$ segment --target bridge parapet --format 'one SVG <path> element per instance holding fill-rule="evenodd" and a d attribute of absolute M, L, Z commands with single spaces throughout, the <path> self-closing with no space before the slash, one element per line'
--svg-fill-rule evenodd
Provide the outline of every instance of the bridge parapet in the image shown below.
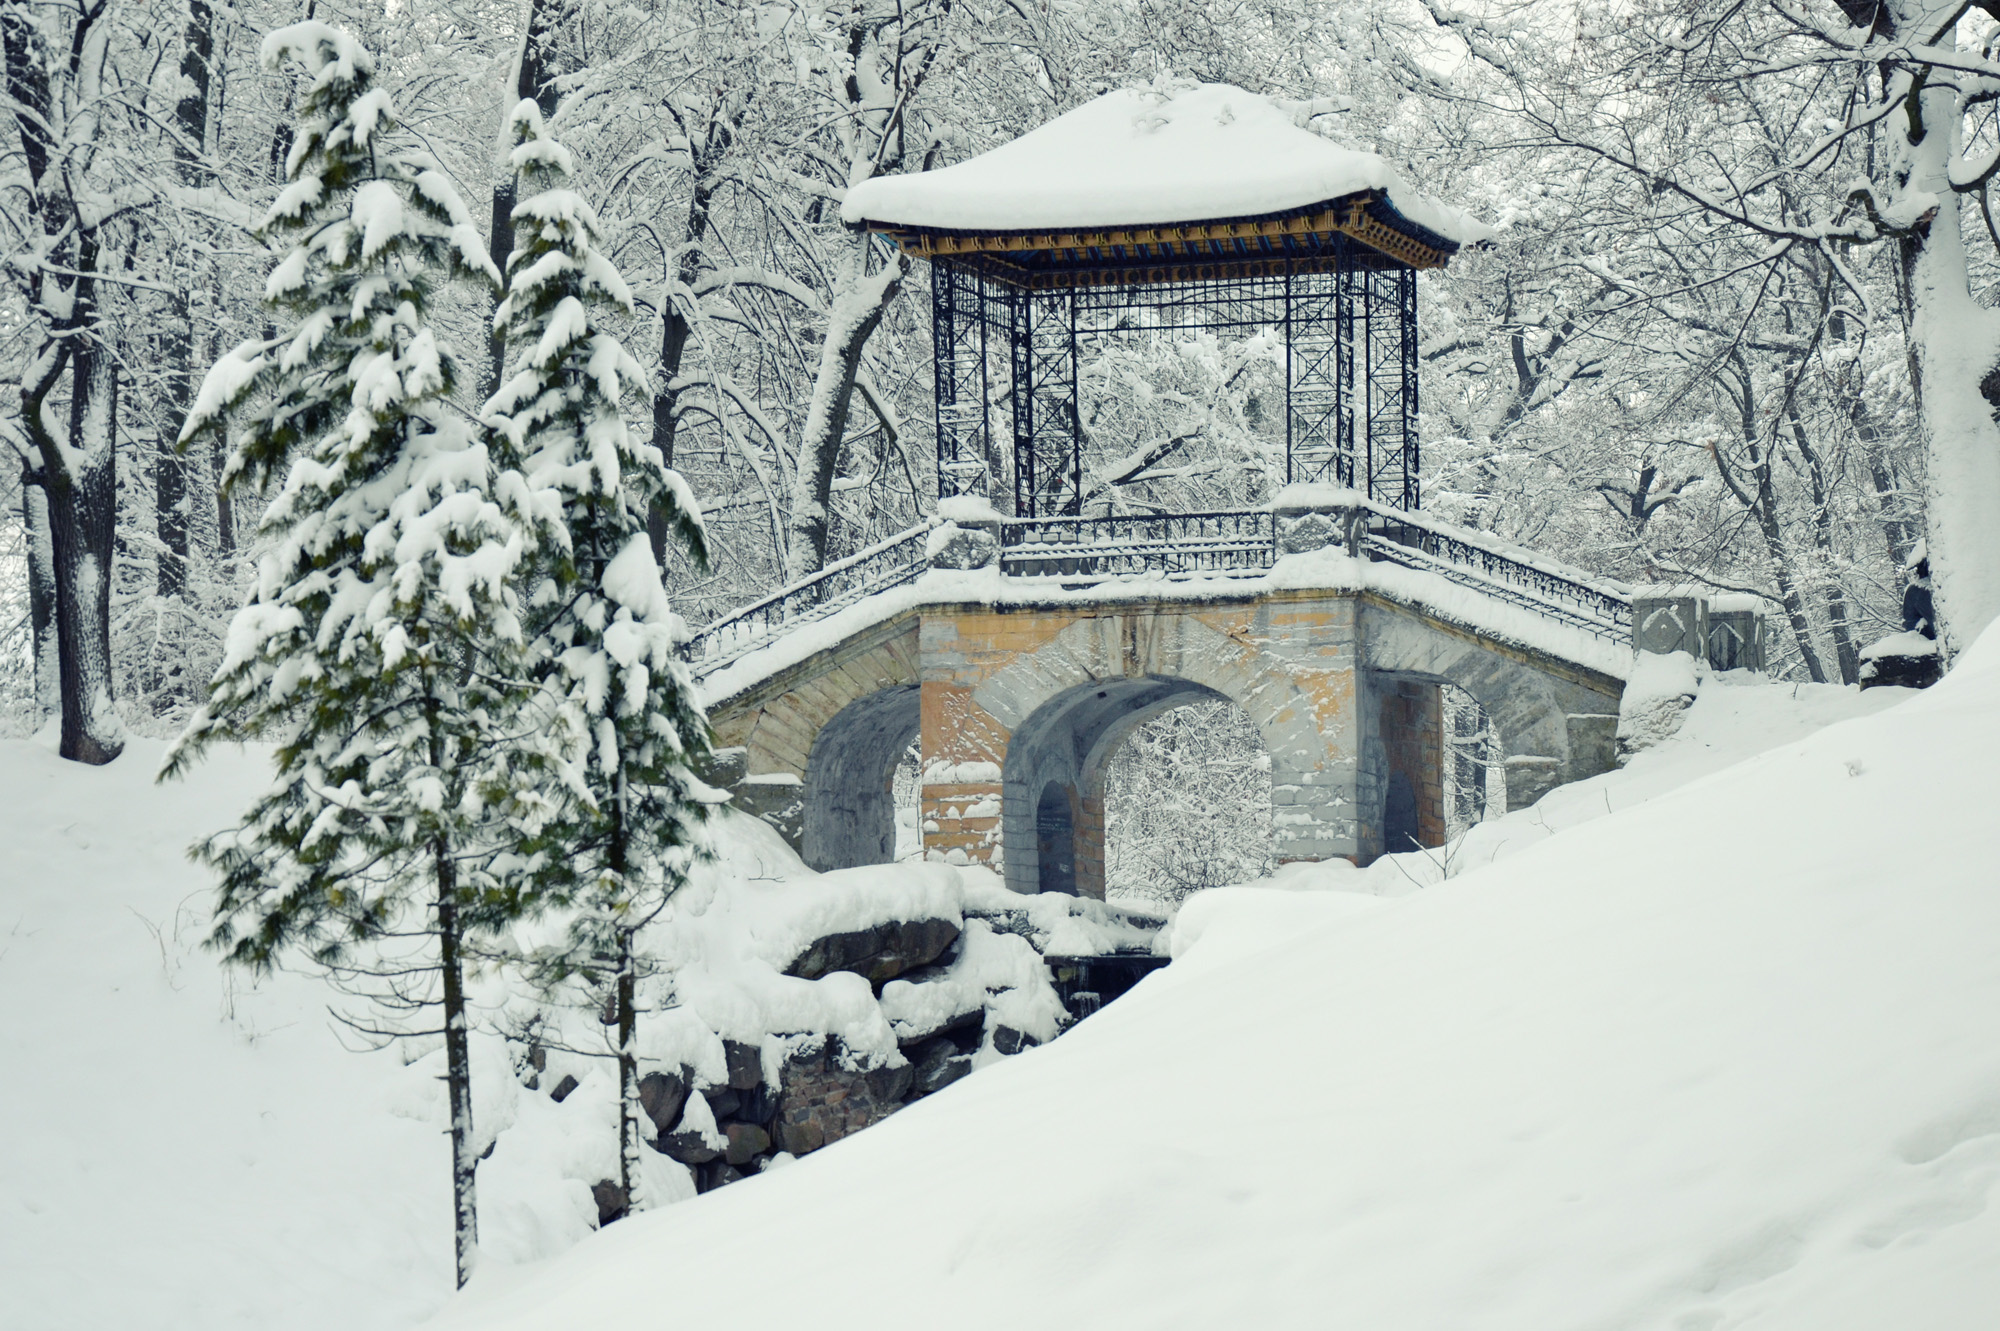
<path fill-rule="evenodd" d="M 997 513 L 983 500 L 959 495 L 941 502 L 938 521 L 912 527 L 704 627 L 689 640 L 685 652 L 697 676 L 720 670 L 782 633 L 827 617 L 878 593 L 910 584 L 931 568 L 962 572 L 994 567 L 1007 579 L 1048 581 L 1069 589 L 1132 580 L 1255 577 L 1270 572 L 1282 558 L 1326 549 L 1439 575 L 1461 587 L 1623 645 L 1633 632 L 1632 589 L 1474 531 L 1372 501 L 1358 491 L 1317 485 L 1287 487 L 1265 508 L 1184 514 L 1009 519 Z"/>

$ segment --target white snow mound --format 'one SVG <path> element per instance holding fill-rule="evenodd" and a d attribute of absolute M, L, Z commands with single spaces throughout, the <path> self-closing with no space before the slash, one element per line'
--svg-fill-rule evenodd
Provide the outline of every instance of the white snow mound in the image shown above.
<path fill-rule="evenodd" d="M 2000 880 L 1991 828 L 2000 775 L 2000 636 L 1989 635 L 1939 687 L 1871 717 L 1845 722 L 1402 899 L 1250 891 L 1216 898 L 1176 964 L 1052 1044 L 995 1066 L 795 1166 L 613 1227 L 517 1280 L 473 1287 L 436 1325 L 487 1330 L 644 1322 L 665 1306 L 690 1325 L 730 1320 L 754 1289 L 759 1323 L 859 1327 L 879 1321 L 884 1296 L 956 1328 L 1009 1328 L 1047 1320 L 1120 1328 L 1754 1328 L 1760 1331 L 1984 1330 L 2000 1296 Z"/>

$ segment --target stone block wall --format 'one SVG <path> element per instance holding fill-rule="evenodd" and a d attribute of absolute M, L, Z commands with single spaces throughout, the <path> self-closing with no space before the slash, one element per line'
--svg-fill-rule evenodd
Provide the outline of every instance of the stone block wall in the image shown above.
<path fill-rule="evenodd" d="M 719 740 L 743 751 L 738 803 L 773 822 L 824 867 L 885 858 L 892 841 L 889 776 L 906 743 L 894 690 L 913 700 L 921 764 L 921 829 L 925 855 L 943 862 L 991 866 L 1017 891 L 1039 891 L 1036 807 L 1050 785 L 1068 793 L 1072 818 L 1074 887 L 1085 896 L 1104 892 L 1104 776 L 1110 757 L 1132 728 L 1169 708 L 1212 697 L 1236 702 L 1258 727 L 1271 761 L 1274 851 L 1280 863 L 1344 857 L 1364 862 L 1380 852 L 1383 805 L 1391 779 L 1406 782 L 1416 798 L 1419 842 L 1440 845 L 1444 834 L 1442 683 L 1464 688 L 1485 707 L 1502 742 L 1510 807 L 1524 807 L 1556 785 L 1605 770 L 1620 688 L 1618 681 L 1480 636 L 1481 632 L 1369 592 L 1264 589 L 1232 599 L 926 606 L 788 671 L 715 712 Z M 864 822 L 873 830 L 849 836 L 839 828 Z"/>

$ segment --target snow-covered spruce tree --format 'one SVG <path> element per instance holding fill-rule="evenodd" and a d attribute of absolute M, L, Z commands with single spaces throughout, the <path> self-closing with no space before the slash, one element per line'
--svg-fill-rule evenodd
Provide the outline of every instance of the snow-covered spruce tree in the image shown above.
<path fill-rule="evenodd" d="M 643 369 L 606 325 L 607 316 L 633 313 L 632 294 L 599 249 L 603 237 L 594 211 L 568 187 L 571 155 L 548 135 L 536 102 L 523 99 L 512 115 L 519 186 L 506 293 L 494 323 L 507 348 L 508 376 L 482 413 L 494 455 L 520 470 L 534 498 L 538 540 L 521 584 L 528 589 L 528 660 L 538 692 L 537 725 L 513 752 L 512 804 L 533 899 L 569 907 L 562 938 L 528 956 L 530 971 L 550 990 L 575 993 L 613 1029 L 620 1086 L 620 1181 L 629 1210 L 640 1207 L 641 1118 L 636 1037 L 637 989 L 643 966 L 634 935 L 664 907 L 703 848 L 701 789 L 688 764 L 708 748 L 708 729 L 686 669 L 675 656 L 676 629 L 648 536 L 649 516 L 664 517 L 672 536 L 705 565 L 706 541 L 695 500 L 678 474 L 665 468 L 657 448 L 633 438 L 620 408 L 627 391 L 648 392 Z"/>
<path fill-rule="evenodd" d="M 262 225 L 266 235 L 291 241 L 264 290 L 279 335 L 237 347 L 207 375 L 183 439 L 240 417 L 223 484 L 265 490 L 280 471 L 285 477 L 263 520 L 255 585 L 235 619 L 206 703 L 168 755 L 162 776 L 180 775 L 214 742 L 258 740 L 275 744 L 276 781 L 239 825 L 194 848 L 223 875 L 211 942 L 233 962 L 268 970 L 283 953 L 302 954 L 344 976 L 388 977 L 379 993 L 391 1005 L 442 1006 L 441 1028 L 390 1034 L 443 1034 L 447 1067 L 458 1280 L 463 1285 L 475 1256 L 474 1147 L 463 955 L 468 938 L 508 917 L 514 897 L 490 871 L 495 822 L 483 781 L 507 700 L 492 686 L 494 656 L 519 651 L 522 633 L 508 581 L 526 543 L 519 522 L 492 496 L 498 487 L 523 500 L 517 477 L 495 477 L 485 446 L 444 405 L 456 372 L 427 317 L 440 286 L 453 280 L 498 281 L 450 182 L 398 134 L 389 95 L 374 85 L 372 56 L 343 30 L 308 22 L 273 33 L 261 48 L 267 68 L 295 61 L 308 76 L 283 188 Z"/>

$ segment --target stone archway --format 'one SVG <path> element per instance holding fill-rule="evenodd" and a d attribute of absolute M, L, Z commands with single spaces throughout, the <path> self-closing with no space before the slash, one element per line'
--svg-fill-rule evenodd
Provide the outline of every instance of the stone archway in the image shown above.
<path fill-rule="evenodd" d="M 1256 725 L 1272 761 L 1274 804 L 1285 808 L 1274 820 L 1275 849 L 1280 860 L 1315 860 L 1355 853 L 1355 811 L 1342 793 L 1353 773 L 1352 669 L 1337 661 L 1323 670 L 1277 656 L 1244 634 L 1229 634 L 1227 612 L 1196 613 L 1150 607 L 1077 619 L 1037 650 L 1019 657 L 974 689 L 971 699 L 1007 733 L 1000 776 L 1001 864 L 1007 885 L 1020 892 L 1041 891 L 1043 848 L 1036 819 L 1044 792 L 1053 784 L 1064 793 L 1073 812 L 1074 880 L 1080 895 L 1104 895 L 1104 771 L 1110 756 L 1134 728 L 1171 709 L 1207 698 L 1223 698 L 1242 708 Z"/>
<path fill-rule="evenodd" d="M 1359 617 L 1364 686 L 1378 698 L 1375 707 L 1363 706 L 1363 718 L 1381 714 L 1380 695 L 1407 685 L 1454 685 L 1476 700 L 1489 716 L 1505 765 L 1508 809 L 1526 808 L 1554 787 L 1610 770 L 1615 764 L 1615 736 L 1621 683 L 1544 660 L 1535 663 L 1416 611 L 1364 603 Z M 1374 765 L 1379 782 L 1386 782 L 1389 764 L 1364 758 L 1364 769 Z"/>
<path fill-rule="evenodd" d="M 750 687 L 708 701 L 717 750 L 708 780 L 731 788 L 736 808 L 769 822 L 813 867 L 825 869 L 888 861 L 894 853 L 893 772 L 917 730 L 921 676 L 918 616 L 905 612 L 835 646 L 756 680 Z"/>
<path fill-rule="evenodd" d="M 847 704 L 821 727 L 811 745 L 805 771 L 801 856 L 810 867 L 824 871 L 893 861 L 895 848 L 894 771 L 919 731 L 920 687 L 902 684 L 870 694 Z"/>

